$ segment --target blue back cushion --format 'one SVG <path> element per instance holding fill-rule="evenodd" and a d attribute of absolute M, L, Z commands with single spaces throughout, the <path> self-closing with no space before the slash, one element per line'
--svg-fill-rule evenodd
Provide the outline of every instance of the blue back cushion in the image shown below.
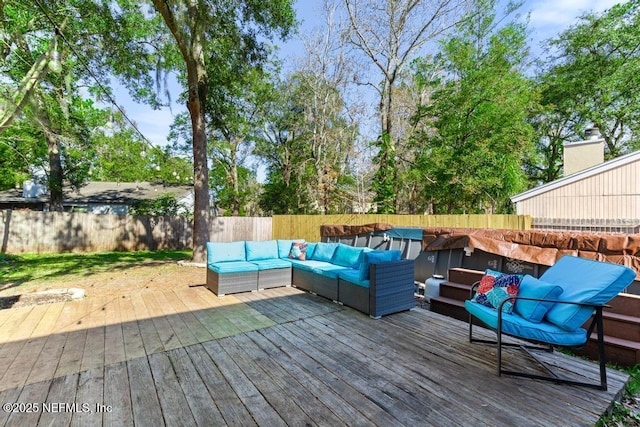
<path fill-rule="evenodd" d="M 307 246 L 306 258 L 307 260 L 311 260 L 314 252 L 317 245 L 317 243 L 308 243 Z"/>
<path fill-rule="evenodd" d="M 335 251 L 332 259 L 332 263 L 337 265 L 352 268 L 357 268 L 359 259 L 361 252 L 363 252 L 363 248 L 354 247 L 344 244 L 339 244 Z"/>
<path fill-rule="evenodd" d="M 362 281 L 366 280 L 370 280 L 370 264 L 373 263 L 385 262 L 394 261 L 399 261 L 401 258 L 401 250 L 373 250 L 375 251 L 365 252 L 359 267 L 359 279 Z"/>
<path fill-rule="evenodd" d="M 636 274 L 632 269 L 619 265 L 570 256 L 564 256 L 558 261 L 541 276 L 540 280 L 561 286 L 564 290 L 557 300 L 564 301 L 583 302 L 601 305 L 607 303 L 634 281 Z M 547 320 L 568 331 L 572 331 L 581 326 L 591 315 L 593 308 L 569 304 L 554 304 L 546 315 Z"/>
<path fill-rule="evenodd" d="M 332 243 L 320 242 L 316 244 L 316 245 L 311 256 L 307 255 L 307 259 L 311 259 L 319 261 L 331 262 L 334 253 L 338 246 L 338 243 Z M 309 249 L 308 247 L 307 251 L 308 253 Z"/>
<path fill-rule="evenodd" d="M 207 260 L 208 264 L 219 262 L 242 261 L 246 261 L 245 242 L 243 241 L 239 241 L 237 242 L 207 242 Z"/>
<path fill-rule="evenodd" d="M 557 300 L 564 290 L 560 286 L 542 281 L 529 275 L 525 275 L 522 280 L 519 288 L 518 297 L 543 299 L 552 300 Z M 520 299 L 516 299 L 514 308 L 516 313 L 525 319 L 535 323 L 541 322 L 548 310 L 553 306 L 554 302 L 548 302 Z"/>
<path fill-rule="evenodd" d="M 257 260 L 272 259 L 278 259 L 278 248 L 276 240 L 270 240 L 268 241 L 246 241 L 246 253 L 247 261 Z"/>

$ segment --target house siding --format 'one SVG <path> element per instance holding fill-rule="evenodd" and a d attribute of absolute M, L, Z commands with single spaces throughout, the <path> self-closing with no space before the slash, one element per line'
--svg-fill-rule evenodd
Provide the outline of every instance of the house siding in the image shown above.
<path fill-rule="evenodd" d="M 535 218 L 595 219 L 613 220 L 618 219 L 635 219 L 640 218 L 640 161 L 635 161 L 551 190 L 545 192 L 517 202 L 516 207 L 518 215 L 529 215 Z"/>

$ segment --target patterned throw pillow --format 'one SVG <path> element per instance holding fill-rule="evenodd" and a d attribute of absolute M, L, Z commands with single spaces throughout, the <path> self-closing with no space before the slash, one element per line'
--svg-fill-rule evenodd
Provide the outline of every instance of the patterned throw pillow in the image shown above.
<path fill-rule="evenodd" d="M 487 269 L 481 280 L 476 294 L 473 300 L 476 302 L 491 308 L 497 309 L 501 301 L 509 297 L 513 297 L 517 296 L 523 275 L 515 275 L 507 274 Z M 503 305 L 503 312 L 512 313 L 515 300 L 511 299 Z"/>
<path fill-rule="evenodd" d="M 306 255 L 308 246 L 306 242 L 294 242 L 291 247 L 290 253 L 289 254 L 289 258 L 294 259 L 302 260 L 306 260 Z"/>

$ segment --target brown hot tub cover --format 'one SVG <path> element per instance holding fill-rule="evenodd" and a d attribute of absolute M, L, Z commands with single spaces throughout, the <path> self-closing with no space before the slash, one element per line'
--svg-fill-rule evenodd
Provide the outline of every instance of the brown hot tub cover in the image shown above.
<path fill-rule="evenodd" d="M 438 228 L 424 228 L 423 233 L 423 251 L 434 251 L 446 249 L 468 248 L 473 250 L 477 249 L 487 252 L 532 263 L 551 266 L 563 255 L 570 255 L 625 265 L 640 273 L 640 234 L 623 234 L 531 231 L 501 230 Z"/>
<path fill-rule="evenodd" d="M 374 232 L 390 230 L 393 226 L 389 224 L 379 223 L 371 223 L 373 224 L 357 225 L 321 225 L 320 232 L 321 237 L 355 236 L 356 235 L 364 234 Z"/>

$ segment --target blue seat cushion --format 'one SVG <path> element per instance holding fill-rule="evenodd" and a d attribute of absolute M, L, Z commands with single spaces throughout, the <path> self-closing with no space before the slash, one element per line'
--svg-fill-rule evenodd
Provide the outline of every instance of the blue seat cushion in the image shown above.
<path fill-rule="evenodd" d="M 271 259 L 278 259 L 278 248 L 276 240 L 270 240 L 268 241 L 245 241 L 246 249 L 246 260 L 249 261 Z"/>
<path fill-rule="evenodd" d="M 557 300 L 587 303 L 600 305 L 605 304 L 616 296 L 634 281 L 636 274 L 632 269 L 619 265 L 570 256 L 564 256 L 559 260 L 539 278 L 545 282 L 561 286 L 564 290 Z M 569 331 L 576 329 L 583 325 L 593 313 L 593 308 L 571 304 L 554 304 L 546 314 L 546 319 L 550 322 Z"/>
<path fill-rule="evenodd" d="M 326 264 L 313 268 L 312 271 L 314 273 L 326 277 L 334 279 L 338 279 L 338 272 L 352 270 L 351 268 L 332 264 Z"/>
<path fill-rule="evenodd" d="M 332 259 L 332 263 L 338 265 L 351 268 L 357 268 L 359 264 L 358 264 L 360 255 L 363 251 L 364 248 L 350 246 L 345 244 L 339 244 L 334 253 Z"/>
<path fill-rule="evenodd" d="M 539 323 L 534 323 L 526 320 L 516 313 L 509 314 L 502 311 L 502 329 L 505 334 L 530 340 L 568 347 L 583 345 L 586 341 L 587 337 L 586 330 L 582 328 L 578 328 L 573 331 L 568 331 L 552 323 L 544 321 Z M 465 308 L 468 312 L 491 328 L 497 331 L 498 315 L 498 311 L 473 301 L 467 300 L 465 303 Z"/>
<path fill-rule="evenodd" d="M 359 270 L 355 269 L 349 269 L 347 270 L 343 270 L 338 272 L 339 279 L 343 280 L 352 284 L 366 288 L 370 288 L 370 280 L 360 280 L 360 275 Z"/>
<path fill-rule="evenodd" d="M 206 246 L 207 248 L 207 262 L 208 264 L 220 262 L 239 261 L 246 261 L 245 241 L 238 241 L 236 242 L 207 242 Z"/>
<path fill-rule="evenodd" d="M 399 261 L 401 258 L 401 252 L 398 250 L 375 250 L 368 252 L 364 252 L 359 267 L 359 280 L 363 281 L 370 280 L 370 264 L 373 263 L 385 262 L 394 261 Z"/>
<path fill-rule="evenodd" d="M 556 300 L 562 294 L 563 290 L 560 286 L 548 283 L 533 277 L 529 275 L 525 275 L 521 282 L 514 309 L 517 313 L 525 319 L 535 323 L 539 323 L 554 303 L 550 302 L 522 299 L 519 298 L 531 298 L 551 300 Z"/>
<path fill-rule="evenodd" d="M 331 265 L 331 264 L 323 261 L 309 260 L 302 260 L 290 259 L 289 261 L 294 269 L 295 268 L 312 272 L 314 268 L 327 265 Z"/>
<path fill-rule="evenodd" d="M 259 260 L 249 261 L 253 264 L 257 265 L 259 270 L 279 269 L 284 268 L 290 268 L 292 264 L 288 260 L 280 259 L 269 259 L 265 260 Z"/>
<path fill-rule="evenodd" d="M 307 259 L 315 260 L 320 261 L 331 262 L 334 253 L 338 246 L 338 243 L 334 243 L 318 242 L 315 246 L 312 254 L 307 256 Z"/>
<path fill-rule="evenodd" d="M 220 274 L 229 273 L 256 272 L 259 270 L 257 265 L 247 261 L 230 261 L 226 262 L 209 263 L 208 268 Z"/>

